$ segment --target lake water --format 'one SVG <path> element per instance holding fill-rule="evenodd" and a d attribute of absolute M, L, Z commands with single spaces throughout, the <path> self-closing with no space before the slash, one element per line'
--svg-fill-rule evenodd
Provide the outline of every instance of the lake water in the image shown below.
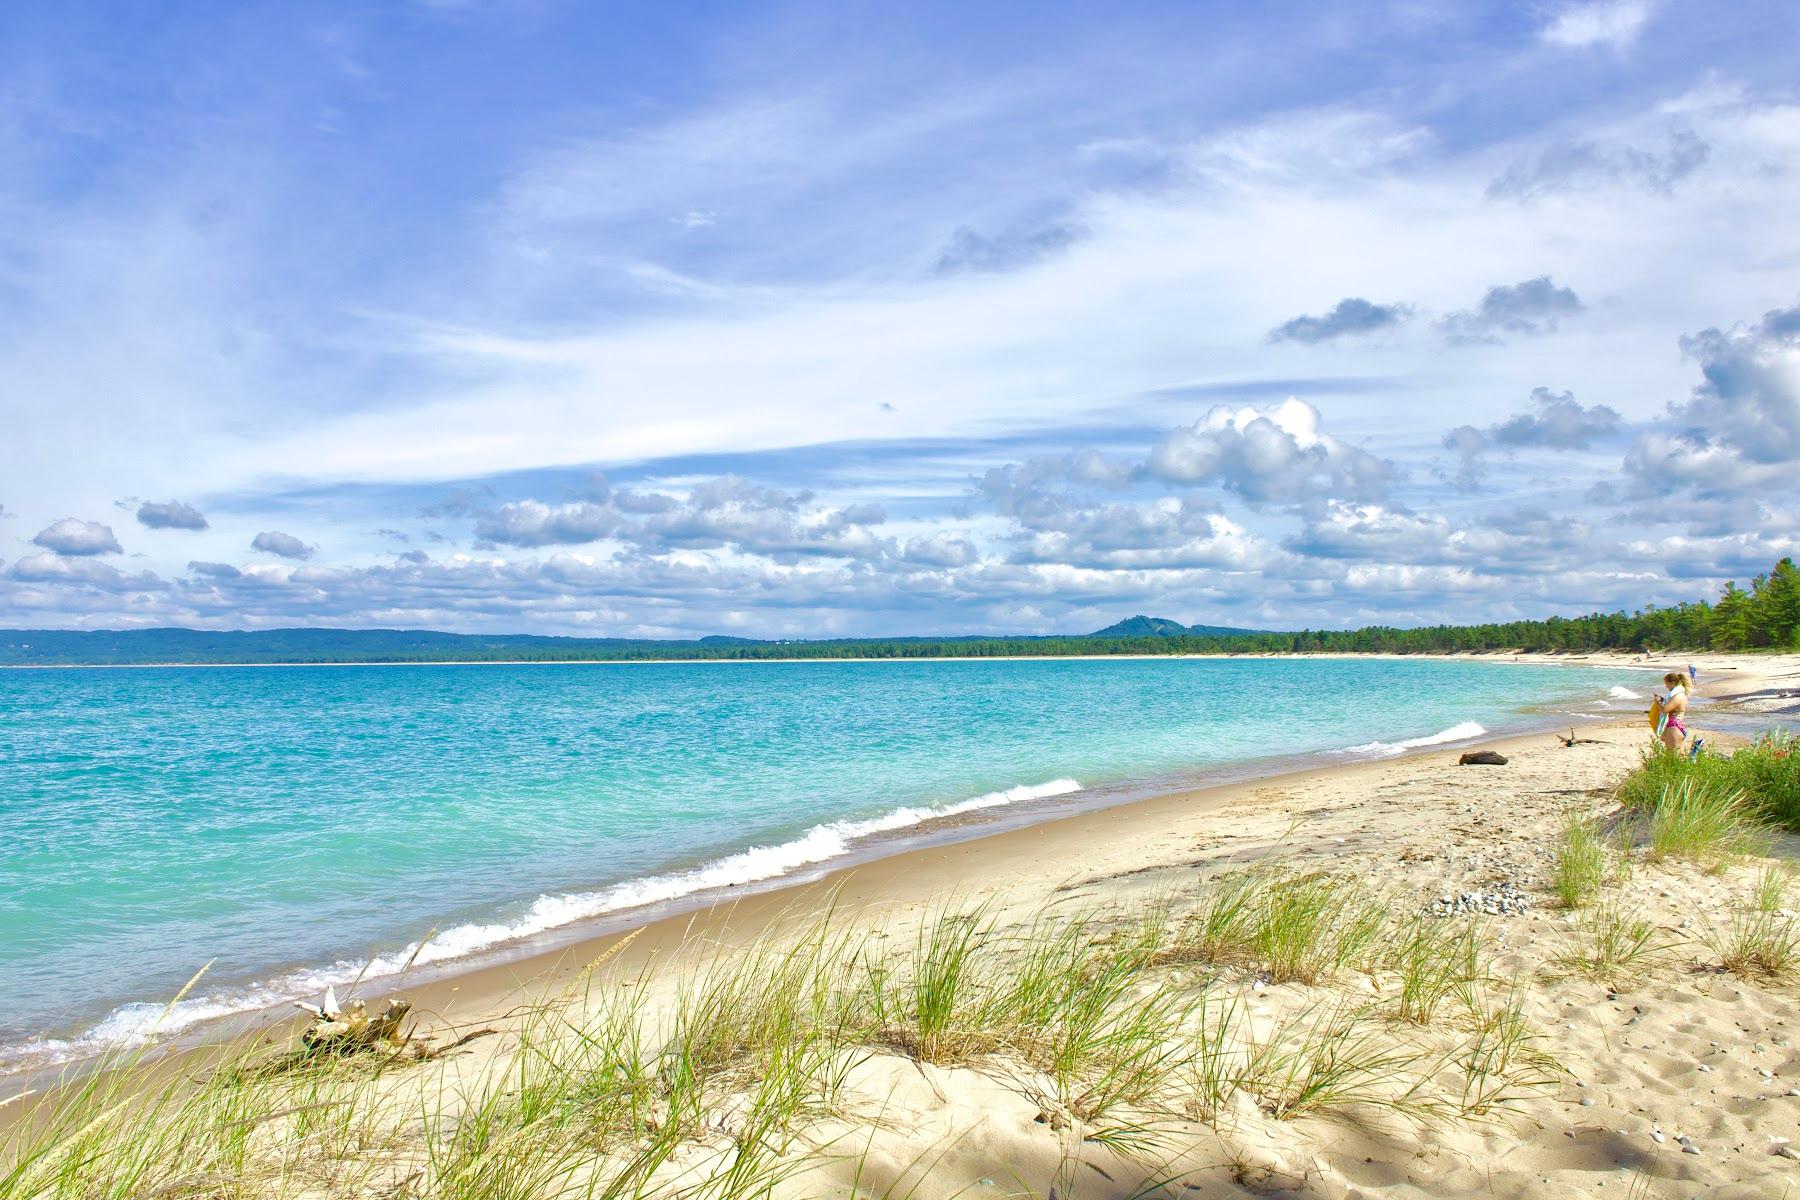
<path fill-rule="evenodd" d="M 403 963 L 430 930 L 420 962 L 452 960 L 633 905 L 702 897 L 711 888 L 790 876 L 927 831 L 947 817 L 1020 819 L 1044 806 L 1123 796 L 1133 782 L 1188 783 L 1315 755 L 1371 756 L 1560 721 L 1640 706 L 1610 689 L 1647 694 L 1651 676 L 1620 669 L 1405 660 L 1150 659 L 118 669 L 0 671 L 0 1067 L 52 1060 L 133 1039 L 202 963 L 211 971 L 159 1030 L 266 1005 Z"/>

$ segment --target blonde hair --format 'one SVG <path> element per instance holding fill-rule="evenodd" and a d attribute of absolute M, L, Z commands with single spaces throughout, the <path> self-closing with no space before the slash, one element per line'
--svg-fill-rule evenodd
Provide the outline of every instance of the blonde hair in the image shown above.
<path fill-rule="evenodd" d="M 1679 672 L 1667 672 L 1663 677 L 1664 684 L 1672 688 L 1676 686 L 1681 686 L 1685 687 L 1687 683 L 1687 676 Z"/>

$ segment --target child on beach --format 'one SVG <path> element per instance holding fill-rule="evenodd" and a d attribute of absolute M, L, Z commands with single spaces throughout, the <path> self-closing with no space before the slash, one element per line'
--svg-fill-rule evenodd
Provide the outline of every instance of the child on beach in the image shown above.
<path fill-rule="evenodd" d="M 1688 704 L 1687 678 L 1680 672 L 1668 672 L 1663 677 L 1663 684 L 1669 689 L 1667 695 L 1661 698 L 1663 715 L 1660 735 L 1664 745 L 1671 750 L 1679 750 L 1688 734 L 1685 720 Z"/>

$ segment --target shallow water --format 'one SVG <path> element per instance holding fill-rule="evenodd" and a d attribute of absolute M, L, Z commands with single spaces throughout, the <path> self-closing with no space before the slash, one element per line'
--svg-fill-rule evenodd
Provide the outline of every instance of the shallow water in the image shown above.
<path fill-rule="evenodd" d="M 271 1003 L 365 971 L 393 970 L 431 930 L 420 961 L 451 958 L 604 912 L 789 873 L 951 813 L 987 813 L 1129 780 L 1175 776 L 1189 782 L 1260 760 L 1328 753 L 1373 756 L 1636 706 L 1608 689 L 1646 690 L 1640 671 L 1408 660 L 1154 659 L 150 669 L 0 671 L 0 1066 L 130 1039 L 202 963 L 214 966 L 163 1029 Z"/>

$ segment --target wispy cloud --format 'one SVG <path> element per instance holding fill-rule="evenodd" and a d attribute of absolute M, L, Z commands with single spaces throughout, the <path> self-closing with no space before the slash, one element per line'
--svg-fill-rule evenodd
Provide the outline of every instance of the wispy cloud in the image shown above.
<path fill-rule="evenodd" d="M 1651 0 L 1585 0 L 1565 5 L 1556 11 L 1542 28 L 1539 36 L 1545 43 L 1559 47 L 1577 49 L 1599 46 L 1621 49 L 1635 42 L 1652 15 L 1653 7 Z"/>

